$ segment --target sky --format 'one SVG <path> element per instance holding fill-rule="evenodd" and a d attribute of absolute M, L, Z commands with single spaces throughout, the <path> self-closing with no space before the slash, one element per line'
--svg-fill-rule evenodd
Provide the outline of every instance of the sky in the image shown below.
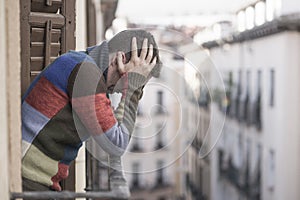
<path fill-rule="evenodd" d="M 213 18 L 217 16 L 222 19 L 226 19 L 229 13 L 234 13 L 241 8 L 252 2 L 257 0 L 119 0 L 119 3 L 116 15 L 118 17 L 127 18 L 129 21 L 137 23 L 157 24 L 174 23 L 182 24 L 187 23 L 194 23 L 196 20 L 199 23 L 206 23 Z"/>

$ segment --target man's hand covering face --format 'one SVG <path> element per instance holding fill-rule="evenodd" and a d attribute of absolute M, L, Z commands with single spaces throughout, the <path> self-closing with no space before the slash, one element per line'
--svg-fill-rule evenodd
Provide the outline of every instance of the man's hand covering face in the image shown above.
<path fill-rule="evenodd" d="M 156 63 L 157 57 L 154 58 L 152 62 L 151 62 L 153 55 L 153 46 L 151 43 L 148 51 L 148 40 L 146 37 L 143 41 L 142 49 L 139 57 L 138 55 L 137 42 L 135 37 L 133 37 L 132 42 L 131 58 L 129 62 L 125 64 L 124 64 L 123 60 L 123 56 L 122 52 L 118 52 L 117 57 L 118 69 L 121 75 L 127 72 L 134 72 L 140 74 L 146 78 L 148 81 L 151 77 L 150 72 L 154 67 Z"/>

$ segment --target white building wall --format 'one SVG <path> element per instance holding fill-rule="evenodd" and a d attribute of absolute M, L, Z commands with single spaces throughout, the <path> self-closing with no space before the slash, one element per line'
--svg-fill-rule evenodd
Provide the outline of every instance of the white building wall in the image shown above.
<path fill-rule="evenodd" d="M 0 146 L 0 159 L 2 162 L 2 170 L 0 170 L 0 186 L 1 184 L 0 191 L 1 199 L 8 200 L 9 198 L 9 175 L 8 177 L 9 172 L 8 167 L 9 169 L 9 153 L 8 142 L 9 136 L 7 124 L 8 124 L 7 113 L 7 95 L 6 97 L 7 92 L 6 73 L 7 75 L 6 68 L 6 30 L 6 23 L 5 1 L 0 1 L 0 26 L 5 28 L 0 29 L 0 95 L 1 99 L 0 104 L 0 133 L 1 131 L 0 138 L 1 143 Z"/>
<path fill-rule="evenodd" d="M 282 15 L 294 13 L 299 13 L 300 11 L 300 1 L 296 0 L 279 0 L 282 1 L 278 3 L 278 6 L 282 7 L 281 8 L 281 13 Z"/>
<path fill-rule="evenodd" d="M 0 23 L 1 27 L 0 36 L 0 158 L 1 162 L 0 183 L 0 199 L 7 200 L 10 198 L 10 192 L 21 192 L 22 188 L 21 179 L 21 118 L 20 113 L 21 109 L 20 80 L 20 71 L 21 67 L 20 62 L 20 8 L 19 1 L 13 1 L 5 0 L 0 2 Z"/>
<path fill-rule="evenodd" d="M 87 18 L 86 7 L 86 1 L 76 1 L 76 50 L 85 50 L 87 47 L 87 27 L 86 20 L 87 22 L 86 16 Z M 82 146 L 79 150 L 78 155 L 76 158 L 75 163 L 76 161 L 75 168 L 76 166 L 75 173 L 75 179 L 76 177 L 75 184 L 75 188 L 76 192 L 85 192 L 84 188 L 86 187 L 86 180 L 85 157 L 85 153 L 86 147 L 85 149 L 85 144 L 84 142 Z"/>

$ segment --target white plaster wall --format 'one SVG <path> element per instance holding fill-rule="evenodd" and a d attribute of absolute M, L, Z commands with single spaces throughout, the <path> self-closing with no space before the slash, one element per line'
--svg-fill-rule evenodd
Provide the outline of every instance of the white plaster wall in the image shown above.
<path fill-rule="evenodd" d="M 86 1 L 77 0 L 76 3 L 76 50 L 85 50 L 87 47 L 87 34 L 86 15 L 87 17 L 86 8 Z M 84 142 L 78 153 L 78 155 L 75 161 L 76 163 L 75 168 L 75 179 L 76 177 L 75 184 L 75 188 L 76 192 L 85 192 L 84 188 L 86 187 L 86 179 L 85 158 L 85 144 Z"/>
<path fill-rule="evenodd" d="M 9 136 L 9 177 L 10 191 L 19 192 L 21 191 L 21 124 L 21 117 L 20 112 L 21 112 L 20 77 L 21 66 L 20 59 L 20 10 L 18 1 L 13 1 L 5 0 L 6 14 L 6 55 L 6 68 L 7 110 L 7 116 L 8 122 L 7 124 Z"/>
<path fill-rule="evenodd" d="M 0 26 L 5 28 L 0 29 L 0 98 L 1 96 L 0 104 L 0 133 L 1 131 L 0 138 L 0 159 L 2 162 L 2 166 L 0 172 L 0 195 L 1 199 L 5 200 L 9 200 L 9 173 L 8 169 L 9 165 L 8 152 L 8 130 L 7 123 L 8 125 L 7 112 L 7 99 L 6 70 L 6 37 L 5 6 L 5 1 L 0 1 Z"/>
<path fill-rule="evenodd" d="M 294 13 L 299 13 L 300 11 L 300 1 L 298 0 L 281 0 L 281 3 L 279 5 L 281 4 L 281 14 L 284 15 Z"/>
<path fill-rule="evenodd" d="M 82 1 L 78 0 L 80 1 L 76 1 L 76 50 L 85 50 L 87 46 L 87 23 L 86 25 L 87 20 L 86 5 L 86 1 Z"/>

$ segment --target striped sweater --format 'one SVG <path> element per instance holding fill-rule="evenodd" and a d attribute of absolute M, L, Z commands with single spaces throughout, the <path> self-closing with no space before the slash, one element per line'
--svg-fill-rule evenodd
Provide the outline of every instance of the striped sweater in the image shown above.
<path fill-rule="evenodd" d="M 100 47 L 103 50 L 101 59 L 89 55 L 90 49 L 84 52 L 71 51 L 61 56 L 48 66 L 42 72 L 32 83 L 22 99 L 22 177 L 50 187 L 60 192 L 61 188 L 58 181 L 67 178 L 69 165 L 76 157 L 79 149 L 82 145 L 83 141 L 92 136 L 98 144 L 111 155 L 121 156 L 126 148 L 135 123 L 137 104 L 142 95 L 142 86 L 145 82 L 145 78 L 139 74 L 133 73 L 128 73 L 122 77 L 120 83 L 127 85 L 122 87 L 122 97 L 118 107 L 115 111 L 111 108 L 110 101 L 107 97 L 104 78 L 101 71 L 100 65 L 108 66 L 108 52 L 107 43 L 103 42 Z"/>

